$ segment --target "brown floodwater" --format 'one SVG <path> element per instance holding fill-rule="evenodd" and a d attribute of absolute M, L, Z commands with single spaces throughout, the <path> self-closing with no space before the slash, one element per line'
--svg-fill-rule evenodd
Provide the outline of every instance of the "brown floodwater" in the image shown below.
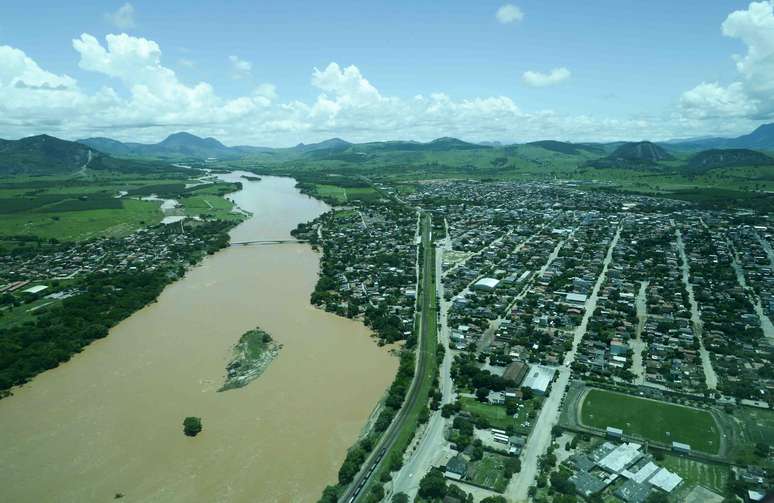
<path fill-rule="evenodd" d="M 316 280 L 319 256 L 306 245 L 284 244 L 267 246 L 235 246 L 207 258 L 182 279 L 166 288 L 157 302 L 146 307 L 112 329 L 108 337 L 94 343 L 62 366 L 44 373 L 0 402 L 0 502 L 108 502 L 119 492 L 129 502 L 315 502 L 325 485 L 334 482 L 341 462 L 394 375 L 398 361 L 374 343 L 361 323 L 336 317 L 311 307 L 308 301 Z M 267 177 L 258 183 L 241 179 L 245 189 L 231 197 L 254 215 L 232 232 L 232 240 L 288 238 L 290 228 L 327 210 L 325 204 L 297 193 L 292 179 Z M 285 347 L 261 377 L 244 388 L 218 393 L 232 348 L 242 333 L 258 325 Z M 196 439 L 183 436 L 181 424 L 184 416 L 201 416 L 204 430 Z M 225 176 L 237 180 L 238 173 Z"/>

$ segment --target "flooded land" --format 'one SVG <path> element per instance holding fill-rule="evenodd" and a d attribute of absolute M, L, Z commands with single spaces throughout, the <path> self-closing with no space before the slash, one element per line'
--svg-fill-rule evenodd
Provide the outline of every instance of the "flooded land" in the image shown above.
<path fill-rule="evenodd" d="M 120 492 L 126 501 L 177 502 L 203 501 L 210 502 L 313 502 L 327 483 L 332 483 L 345 454 L 394 375 L 398 361 L 372 341 L 364 325 L 314 309 L 308 302 L 318 271 L 318 255 L 303 243 L 263 246 L 234 246 L 207 258 L 181 280 L 165 289 L 157 303 L 151 304 L 115 327 L 107 338 L 95 342 L 64 365 L 44 373 L 0 402 L 0 480 L 5 501 L 24 502 L 54 501 L 75 502 L 109 501 Z M 229 197 L 253 216 L 232 231 L 232 241 L 288 238 L 291 228 L 326 211 L 326 205 L 298 193 L 292 179 L 268 177 L 253 182 L 234 172 L 223 177 L 241 181 L 245 189 Z M 259 379 L 242 388 L 218 394 L 232 350 L 242 334 L 260 325 L 284 349 Z M 194 439 L 182 434 L 181 423 L 185 416 L 201 416 L 204 430 Z"/>

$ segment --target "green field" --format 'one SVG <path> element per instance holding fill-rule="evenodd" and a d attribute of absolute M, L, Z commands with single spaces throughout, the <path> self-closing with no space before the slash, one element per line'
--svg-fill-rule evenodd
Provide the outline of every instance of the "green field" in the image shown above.
<path fill-rule="evenodd" d="M 728 467 L 723 465 L 707 463 L 703 463 L 695 460 L 680 456 L 668 455 L 659 464 L 681 476 L 684 480 L 687 487 L 698 485 L 703 486 L 717 493 L 723 494 L 730 475 L 730 471 Z"/>
<path fill-rule="evenodd" d="M 102 235 L 122 236 L 146 225 L 156 224 L 161 221 L 162 215 L 158 202 L 127 199 L 120 201 L 122 207 L 115 209 L 99 209 L 76 211 L 64 211 L 53 213 L 26 212 L 4 215 L 0 220 L 0 235 L 31 235 L 62 240 L 80 240 Z"/>
<path fill-rule="evenodd" d="M 335 200 L 338 204 L 343 204 L 349 201 L 355 200 L 372 201 L 380 198 L 381 196 L 376 190 L 370 187 L 344 187 L 335 185 L 321 184 L 315 184 L 315 193 L 322 198 Z"/>
<path fill-rule="evenodd" d="M 31 236 L 68 241 L 82 240 L 102 236 L 124 236 L 144 226 L 156 224 L 164 217 L 157 201 L 142 201 L 139 197 L 152 194 L 170 198 L 179 198 L 185 208 L 178 213 L 190 216 L 209 214 L 222 219 L 240 219 L 239 215 L 231 213 L 232 204 L 220 196 L 234 190 L 237 186 L 227 183 L 213 183 L 185 189 L 185 184 L 200 173 L 182 174 L 162 172 L 152 174 L 96 172 L 89 172 L 84 176 L 19 176 L 7 177 L 0 182 L 0 236 Z M 117 198 L 121 193 L 126 193 L 125 197 Z"/>
<path fill-rule="evenodd" d="M 620 428 L 626 433 L 637 435 L 649 440 L 669 444 L 673 441 L 686 443 L 696 450 L 713 454 L 718 452 L 720 440 L 720 433 L 718 425 L 710 413 L 706 411 L 597 389 L 591 389 L 585 397 L 581 406 L 581 420 L 583 424 L 592 427 L 603 429 L 609 426 Z"/>
<path fill-rule="evenodd" d="M 204 214 L 212 215 L 219 219 L 228 220 L 235 220 L 240 218 L 240 214 L 231 212 L 234 205 L 230 202 L 216 195 L 195 195 L 195 196 L 183 198 L 179 202 L 183 205 L 186 216 L 194 216 Z"/>

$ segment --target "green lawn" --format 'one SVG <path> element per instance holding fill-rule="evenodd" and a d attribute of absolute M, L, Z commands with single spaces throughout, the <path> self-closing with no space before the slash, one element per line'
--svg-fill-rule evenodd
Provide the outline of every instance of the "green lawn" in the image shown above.
<path fill-rule="evenodd" d="M 319 196 L 334 199 L 341 203 L 348 201 L 347 190 L 343 187 L 332 185 L 323 185 L 319 184 L 315 186 L 315 191 Z"/>
<path fill-rule="evenodd" d="M 729 477 L 730 469 L 726 466 L 717 464 L 703 463 L 695 460 L 680 456 L 666 455 L 665 459 L 658 463 L 666 468 L 678 474 L 684 479 L 687 486 L 701 485 L 715 492 L 722 494 L 724 493 Z"/>
<path fill-rule="evenodd" d="M 673 440 L 689 444 L 693 449 L 713 454 L 718 452 L 720 437 L 719 428 L 711 414 L 706 411 L 597 389 L 593 389 L 588 392 L 581 406 L 581 420 L 584 425 L 603 429 L 609 426 L 623 429 L 625 433 L 635 434 L 650 440 L 670 444 Z"/>
<path fill-rule="evenodd" d="M 503 492 L 508 484 L 508 479 L 505 478 L 504 473 L 505 457 L 494 453 L 485 452 L 483 458 L 477 462 L 471 463 L 470 470 L 470 480 L 475 484 L 489 488 L 498 492 Z"/>

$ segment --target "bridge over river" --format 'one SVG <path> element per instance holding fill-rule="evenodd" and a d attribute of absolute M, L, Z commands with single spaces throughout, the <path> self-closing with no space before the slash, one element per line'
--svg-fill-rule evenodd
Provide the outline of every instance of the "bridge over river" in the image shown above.
<path fill-rule="evenodd" d="M 298 239 L 266 239 L 262 240 L 257 240 L 239 241 L 231 242 L 230 245 L 233 246 L 262 245 L 284 244 L 299 243 L 308 243 L 308 240 Z"/>

